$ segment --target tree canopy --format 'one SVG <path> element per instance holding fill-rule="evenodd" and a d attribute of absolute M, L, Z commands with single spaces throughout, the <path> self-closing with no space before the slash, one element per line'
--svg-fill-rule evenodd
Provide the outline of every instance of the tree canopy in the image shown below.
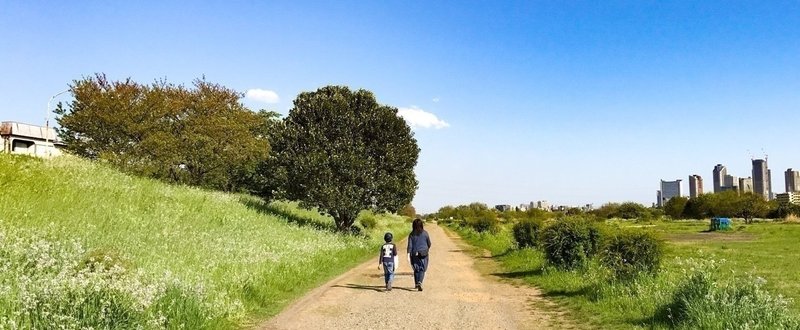
<path fill-rule="evenodd" d="M 130 79 L 110 82 L 103 73 L 94 76 L 74 81 L 70 87 L 74 100 L 66 105 L 59 103 L 55 111 L 59 125 L 59 134 L 66 143 L 67 149 L 78 155 L 108 162 L 128 172 L 174 182 L 230 191 L 244 189 L 245 179 L 267 155 L 269 150 L 268 137 L 257 135 L 265 129 L 264 117 L 252 112 L 240 103 L 241 94 L 220 85 L 197 79 L 190 88 L 161 81 L 148 85 L 139 84 Z"/>
<path fill-rule="evenodd" d="M 414 172 L 420 150 L 409 127 L 403 119 L 397 116 L 397 109 L 379 104 L 371 92 L 364 90 L 353 91 L 343 86 L 327 86 L 312 92 L 301 93 L 294 101 L 294 106 L 282 123 L 280 131 L 273 139 L 273 154 L 261 172 L 268 182 L 272 182 L 270 189 L 264 189 L 263 194 L 266 198 L 279 197 L 300 201 L 304 207 L 314 207 L 332 216 L 341 231 L 351 227 L 359 211 L 366 209 L 396 212 L 411 202 L 418 185 Z"/>

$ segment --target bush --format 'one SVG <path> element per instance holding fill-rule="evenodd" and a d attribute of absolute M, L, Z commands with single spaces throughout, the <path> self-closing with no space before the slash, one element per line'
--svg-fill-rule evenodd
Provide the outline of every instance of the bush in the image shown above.
<path fill-rule="evenodd" d="M 513 235 L 518 247 L 520 248 L 533 247 L 537 247 L 543 225 L 542 221 L 537 219 L 524 219 L 513 226 Z"/>
<path fill-rule="evenodd" d="M 634 278 L 643 273 L 654 274 L 659 268 L 663 254 L 663 243 L 655 237 L 652 233 L 640 230 L 624 230 L 609 236 L 604 242 L 601 254 L 601 261 L 603 265 L 611 270 L 615 278 L 625 280 Z"/>
<path fill-rule="evenodd" d="M 370 212 L 363 212 L 359 217 L 359 222 L 363 228 L 367 229 L 371 229 L 375 228 L 377 224 L 377 220 L 374 214 Z"/>
<path fill-rule="evenodd" d="M 498 221 L 495 215 L 483 215 L 475 218 L 471 218 L 467 220 L 467 224 L 471 227 L 476 231 L 480 233 L 489 232 L 493 233 L 498 231 Z"/>
<path fill-rule="evenodd" d="M 687 274 L 687 278 L 680 284 L 673 296 L 671 301 L 660 309 L 654 319 L 676 328 L 687 329 L 800 329 L 800 323 L 797 318 L 793 316 L 789 308 L 791 301 L 779 296 L 774 296 L 762 288 L 765 282 L 762 278 L 734 278 L 726 283 L 720 283 L 716 277 L 717 269 L 703 269 L 702 267 Z"/>
<path fill-rule="evenodd" d="M 545 256 L 548 262 L 556 267 L 570 269 L 581 266 L 597 252 L 601 236 L 600 229 L 595 223 L 582 218 L 564 218 L 545 228 L 542 232 L 542 243 L 544 248 Z"/>

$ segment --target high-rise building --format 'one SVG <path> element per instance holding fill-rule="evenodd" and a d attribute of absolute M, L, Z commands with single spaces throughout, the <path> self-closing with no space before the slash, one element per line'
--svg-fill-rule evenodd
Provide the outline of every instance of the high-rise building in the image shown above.
<path fill-rule="evenodd" d="M 727 175 L 727 173 L 724 177 L 724 185 L 720 188 L 724 191 L 731 190 L 738 192 L 739 188 L 738 189 L 739 183 L 738 177 L 731 175 Z"/>
<path fill-rule="evenodd" d="M 777 194 L 776 196 L 776 200 L 777 198 L 779 204 L 783 205 L 787 205 L 792 204 L 800 205 L 800 193 L 796 192 L 785 192 L 787 193 Z"/>
<path fill-rule="evenodd" d="M 769 200 L 771 197 L 771 176 L 766 159 L 753 159 L 752 162 L 752 173 L 754 193 L 758 195 L 763 196 L 764 199 Z"/>
<path fill-rule="evenodd" d="M 788 168 L 785 173 L 785 190 L 788 194 L 788 192 L 800 192 L 800 171 L 793 170 L 792 168 Z"/>
<path fill-rule="evenodd" d="M 666 202 L 670 199 L 674 197 L 680 197 L 681 195 L 682 187 L 681 182 L 683 180 L 679 179 L 674 181 L 667 181 L 661 180 L 661 189 L 658 194 L 659 196 L 659 201 L 658 206 L 663 207 Z"/>
<path fill-rule="evenodd" d="M 753 193 L 753 182 L 752 178 L 748 177 L 749 178 L 740 178 L 739 181 L 739 192 L 740 194 L 749 193 Z"/>
<path fill-rule="evenodd" d="M 700 195 L 703 194 L 703 181 L 700 175 L 695 174 L 690 176 L 689 177 L 689 186 L 690 196 L 691 198 L 695 198 Z"/>
<path fill-rule="evenodd" d="M 724 179 L 727 174 L 726 167 L 721 164 L 717 164 L 713 170 L 713 192 L 718 193 L 722 191 L 722 187 L 724 184 Z"/>

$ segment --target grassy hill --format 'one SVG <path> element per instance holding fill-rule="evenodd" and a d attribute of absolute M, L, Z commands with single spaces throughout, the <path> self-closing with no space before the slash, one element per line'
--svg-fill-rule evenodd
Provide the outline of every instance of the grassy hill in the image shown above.
<path fill-rule="evenodd" d="M 0 155 L 0 322 L 0 327 L 41 328 L 57 324 L 75 328 L 87 326 L 125 328 L 233 328 L 242 327 L 274 314 L 294 298 L 372 255 L 387 229 L 398 235 L 407 234 L 409 225 L 400 217 L 378 216 L 377 227 L 365 231 L 366 236 L 334 234 L 332 219 L 301 209 L 290 203 L 265 203 L 251 196 L 207 191 L 190 187 L 170 186 L 157 181 L 125 175 L 103 165 L 68 156 L 46 161 L 20 156 Z"/>

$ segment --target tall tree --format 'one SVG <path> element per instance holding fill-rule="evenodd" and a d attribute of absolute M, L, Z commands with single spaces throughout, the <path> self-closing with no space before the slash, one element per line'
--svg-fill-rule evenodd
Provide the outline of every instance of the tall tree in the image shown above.
<path fill-rule="evenodd" d="M 664 208 L 664 213 L 669 216 L 673 219 L 678 219 L 682 218 L 688 201 L 688 197 L 677 196 L 672 198 L 671 198 L 665 203 Z"/>
<path fill-rule="evenodd" d="M 372 93 L 365 90 L 352 91 L 344 86 L 327 86 L 312 92 L 298 94 L 273 146 L 272 166 L 266 169 L 278 174 L 268 174 L 281 182 L 278 196 L 300 201 L 303 206 L 314 207 L 333 217 L 339 230 L 345 231 L 351 227 L 359 211 L 367 209 L 396 212 L 412 200 L 418 184 L 413 170 L 417 163 L 419 148 L 408 125 L 398 116 L 396 108 L 378 104 Z"/>
<path fill-rule="evenodd" d="M 107 161 L 125 171 L 168 181 L 231 191 L 241 189 L 243 184 L 240 178 L 255 170 L 255 166 L 267 155 L 269 148 L 267 137 L 257 135 L 264 130 L 264 119 L 238 102 L 242 95 L 223 86 L 196 79 L 191 88 L 159 81 L 147 86 L 128 80 L 111 82 L 102 74 L 73 82 L 71 88 L 74 100 L 67 105 L 59 104 L 56 111 L 60 135 L 72 152 L 85 157 Z"/>
<path fill-rule="evenodd" d="M 405 205 L 398 213 L 401 215 L 411 218 L 415 218 L 417 215 L 416 210 L 413 205 L 409 203 L 410 204 Z"/>

